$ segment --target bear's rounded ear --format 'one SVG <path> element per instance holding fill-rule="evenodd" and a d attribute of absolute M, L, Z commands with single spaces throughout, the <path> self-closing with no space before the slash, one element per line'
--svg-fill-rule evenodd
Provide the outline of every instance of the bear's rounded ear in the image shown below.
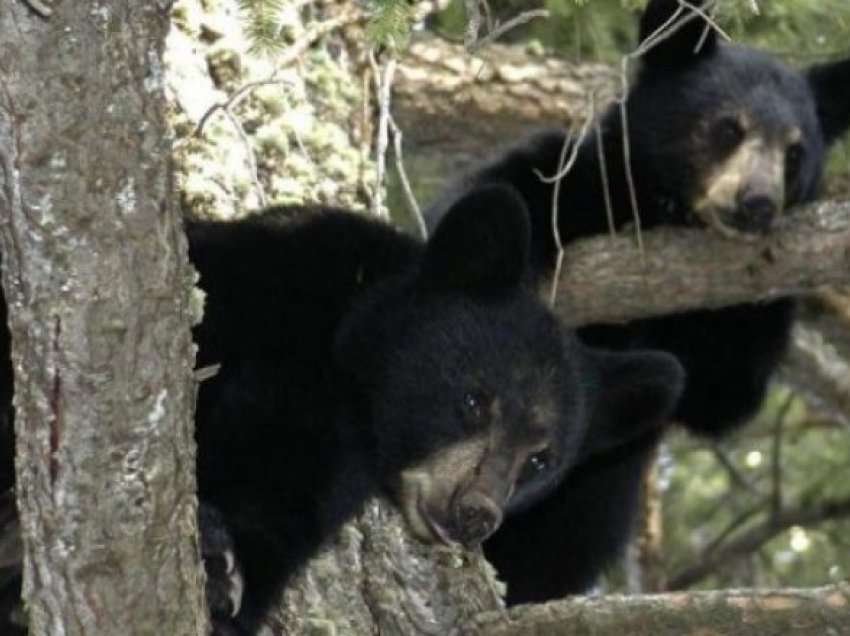
<path fill-rule="evenodd" d="M 685 379 L 684 369 L 673 355 L 659 351 L 609 352 L 586 348 L 585 370 L 592 381 L 589 385 L 590 420 L 585 440 L 580 451 L 581 458 L 615 449 L 633 441 L 650 431 L 667 423 L 683 391 Z"/>
<path fill-rule="evenodd" d="M 520 284 L 527 270 L 530 250 L 530 230 L 527 207 L 517 191 L 505 185 L 484 185 L 476 188 L 465 194 L 454 203 L 442 219 L 427 243 L 420 270 L 419 284 L 421 288 L 440 291 L 455 290 L 473 293 L 496 293 L 509 290 Z"/>
<path fill-rule="evenodd" d="M 682 66 L 713 53 L 717 45 L 717 32 L 705 19 L 701 11 L 707 10 L 706 3 L 701 0 L 693 0 L 693 6 L 700 8 L 700 13 L 676 0 L 650 0 L 640 20 L 640 40 L 641 46 L 647 45 L 647 41 L 651 36 L 659 39 L 641 56 L 645 66 L 661 65 L 665 67 Z"/>

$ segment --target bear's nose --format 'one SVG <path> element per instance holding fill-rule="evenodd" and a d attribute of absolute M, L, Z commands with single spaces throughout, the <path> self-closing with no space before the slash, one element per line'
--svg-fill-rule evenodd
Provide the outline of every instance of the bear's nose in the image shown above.
<path fill-rule="evenodd" d="M 740 199 L 738 211 L 731 220 L 731 224 L 737 229 L 747 232 L 753 232 L 766 233 L 770 228 L 774 219 L 778 213 L 778 205 L 772 197 L 764 194 L 749 194 Z"/>
<path fill-rule="evenodd" d="M 455 529 L 457 536 L 457 540 L 467 547 L 473 546 L 481 543 L 497 529 L 501 523 L 503 514 L 500 507 L 488 497 L 480 493 L 473 492 L 465 494 L 457 503 L 455 509 Z"/>

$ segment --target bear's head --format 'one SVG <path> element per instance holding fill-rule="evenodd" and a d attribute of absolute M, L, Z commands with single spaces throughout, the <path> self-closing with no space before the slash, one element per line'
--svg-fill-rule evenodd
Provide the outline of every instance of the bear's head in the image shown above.
<path fill-rule="evenodd" d="M 655 194 L 656 206 L 641 213 L 665 215 L 665 220 L 706 224 L 727 234 L 739 236 L 768 231 L 773 221 L 790 206 L 813 199 L 822 171 L 825 147 L 850 126 L 850 60 L 814 67 L 800 73 L 763 52 L 719 41 L 717 31 L 705 20 L 705 13 L 672 0 L 651 0 L 640 22 L 641 69 L 629 98 L 630 138 L 640 156 L 633 156 L 632 165 L 643 181 L 661 185 Z"/>
<path fill-rule="evenodd" d="M 415 272 L 388 284 L 351 315 L 337 335 L 336 360 L 353 378 L 364 400 L 373 446 L 367 455 L 375 458 L 377 474 L 399 506 L 415 535 L 423 540 L 477 545 L 495 531 L 505 515 L 547 496 L 579 458 L 629 440 L 664 421 L 681 391 L 682 370 L 674 358 L 662 353 L 601 354 L 586 350 L 524 284 L 529 256 L 529 226 L 526 208 L 516 192 L 504 186 L 486 186 L 468 193 L 451 208 L 428 241 Z"/>

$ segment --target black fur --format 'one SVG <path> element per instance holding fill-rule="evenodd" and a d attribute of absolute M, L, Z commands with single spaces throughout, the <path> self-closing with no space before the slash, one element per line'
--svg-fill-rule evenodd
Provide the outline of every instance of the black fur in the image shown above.
<path fill-rule="evenodd" d="M 684 7 L 675 19 L 690 22 L 647 54 L 634 80 L 627 100 L 631 165 L 642 228 L 664 225 L 692 226 L 704 223 L 694 209 L 701 181 L 736 149 L 723 137 L 724 113 L 744 113 L 751 133 L 780 144 L 792 130 L 799 130 L 798 157 L 785 159 L 781 209 L 751 204 L 743 190 L 738 208 L 726 211 L 728 224 L 749 231 L 764 231 L 778 213 L 814 198 L 821 176 L 826 147 L 850 126 L 850 60 L 797 72 L 764 52 L 720 42 L 702 19 Z M 617 325 L 591 325 L 578 331 L 583 342 L 615 351 L 646 347 L 673 353 L 684 366 L 688 381 L 673 416 L 691 431 L 716 437 L 745 422 L 762 403 L 768 381 L 787 348 L 794 312 L 794 300 L 782 299 L 770 303 L 741 305 L 716 311 L 697 311 Z M 565 480 L 558 492 L 485 544 L 485 551 L 507 582 L 510 602 L 543 600 L 588 589 L 600 571 L 626 543 L 638 495 L 638 476 L 659 435 L 653 431 L 610 457 L 599 455 Z M 425 213 L 429 224 L 441 218 L 447 206 L 469 188 L 487 184 L 507 184 L 519 191 L 531 214 L 531 285 L 537 285 L 552 271 L 556 249 L 551 226 L 552 184 L 542 182 L 537 174 L 555 175 L 566 136 L 561 130 L 546 130 L 524 139 L 455 184 Z M 558 227 L 564 243 L 609 231 L 595 137 L 589 134 L 570 173 L 561 181 Z M 623 156 L 623 130 L 619 106 L 612 106 L 600 118 L 614 223 L 620 229 L 634 221 Z M 643 41 L 680 11 L 678 0 L 650 0 L 640 22 Z"/>
<path fill-rule="evenodd" d="M 501 187 L 471 193 L 454 206 L 425 249 L 385 226 L 348 214 L 331 213 L 295 228 L 274 225 L 269 214 L 235 224 L 197 224 L 189 227 L 190 252 L 208 297 L 204 322 L 196 329 L 201 364 L 222 363 L 220 373 L 202 386 L 198 409 L 199 476 L 200 498 L 221 512 L 244 577 L 245 595 L 237 624 L 252 626 L 275 592 L 335 528 L 357 510 L 365 497 L 381 488 L 399 498 L 398 473 L 415 463 L 427 464 L 444 449 L 487 426 L 510 426 L 510 443 L 490 453 L 508 460 L 521 453 L 531 395 L 540 395 L 541 378 L 553 379 L 552 391 L 544 395 L 556 405 L 556 423 L 549 444 L 559 452 L 549 474 L 560 480 L 578 452 L 582 457 L 627 442 L 661 422 L 678 394 L 682 371 L 668 355 L 645 353 L 603 357 L 582 347 L 520 283 L 527 268 L 527 217 L 515 195 Z M 472 422 L 457 415 L 468 391 L 499 396 L 506 420 Z M 539 488 L 523 482 L 505 507 L 507 512 L 532 507 L 558 484 L 542 474 Z M 457 467 L 458 481 L 496 460 L 488 456 L 479 466 Z M 223 575 L 210 597 L 225 598 L 231 577 Z M 496 535 L 511 527 L 510 517 Z M 220 629 L 235 629 L 223 619 Z"/>
<path fill-rule="evenodd" d="M 765 53 L 745 47 L 720 43 L 710 28 L 699 52 L 693 51 L 706 26 L 698 16 L 683 29 L 651 51 L 635 79 L 627 101 L 632 172 L 642 227 L 701 224 L 691 207 L 700 179 L 728 154 L 729 149 L 720 147 L 714 130 L 704 129 L 713 115 L 725 109 L 744 110 L 766 136 L 776 136 L 793 126 L 801 129 L 802 160 L 786 174 L 784 211 L 814 198 L 821 176 L 826 146 L 850 126 L 850 59 L 798 72 Z M 747 305 L 716 311 L 701 311 L 632 323 L 624 327 L 586 328 L 581 334 L 588 342 L 609 348 L 658 347 L 678 355 L 689 373 L 685 394 L 674 416 L 692 430 L 714 436 L 744 422 L 761 403 L 768 378 L 786 349 L 793 312 L 793 301 L 785 299 L 764 305 Z M 551 227 L 552 184 L 542 183 L 536 174 L 555 175 L 565 137 L 563 131 L 549 130 L 532 135 L 457 183 L 426 212 L 430 224 L 441 217 L 447 205 L 468 187 L 488 183 L 506 183 L 519 190 L 531 213 L 533 278 L 537 279 L 551 271 L 555 250 Z M 574 168 L 561 183 L 559 229 L 564 242 L 609 231 L 595 140 L 591 134 L 581 148 Z M 615 227 L 621 228 L 634 220 L 623 159 L 622 124 L 618 106 L 603 113 L 601 123 Z M 652 0 L 643 15 L 640 35 L 645 38 L 662 25 L 680 6 L 676 0 Z M 691 13 L 685 8 L 679 19 L 686 19 Z"/>
<path fill-rule="evenodd" d="M 207 596 L 217 636 L 252 634 L 278 590 L 370 495 L 385 492 L 398 504 L 419 539 L 473 544 L 511 530 L 513 521 L 533 512 L 563 481 L 575 464 L 648 435 L 665 420 L 681 389 L 682 369 L 670 355 L 659 353 L 602 354 L 586 348 L 522 283 L 528 271 L 529 216 L 517 194 L 506 187 L 487 187 L 470 192 L 452 207 L 427 244 L 421 244 L 380 223 L 340 210 L 302 209 L 303 222 L 284 224 L 294 210 L 278 208 L 235 223 L 199 222 L 187 224 L 190 252 L 206 296 L 204 319 L 194 330 L 199 366 L 221 365 L 217 374 L 201 384 L 196 417 L 202 555 L 207 569 Z M 3 457 L 4 489 L 11 486 L 11 444 Z M 444 459 L 456 445 L 467 445 L 460 464 Z M 0 390 L 11 397 L 11 368 Z"/>

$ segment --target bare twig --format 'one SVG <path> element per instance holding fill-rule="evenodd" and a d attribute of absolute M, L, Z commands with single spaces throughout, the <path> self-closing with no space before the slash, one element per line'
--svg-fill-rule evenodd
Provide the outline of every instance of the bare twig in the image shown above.
<path fill-rule="evenodd" d="M 850 420 L 850 364 L 819 331 L 799 322 L 794 327 L 792 334 L 792 346 L 782 374 L 790 384 L 807 398 L 814 396 L 818 406 L 827 410 L 830 416 L 847 424 Z"/>
<path fill-rule="evenodd" d="M 413 219 L 416 224 L 418 233 L 423 240 L 427 239 L 428 233 L 426 224 L 409 182 L 403 161 L 402 148 L 403 135 L 391 114 L 388 121 L 393 138 L 395 163 L 398 174 L 409 210 Z"/>
<path fill-rule="evenodd" d="M 782 469 L 781 459 L 784 425 L 788 414 L 794 402 L 795 396 L 790 390 L 774 420 L 773 432 L 771 466 L 771 483 L 770 510 L 771 518 L 777 518 L 781 513 L 783 506 Z"/>
<path fill-rule="evenodd" d="M 728 474 L 732 482 L 744 490 L 752 494 L 760 494 L 758 490 L 737 468 L 732 460 L 728 456 L 724 449 L 719 444 L 715 443 L 711 445 L 712 453 Z"/>
<path fill-rule="evenodd" d="M 201 118 L 196 128 L 195 135 L 200 135 L 207 120 L 214 111 L 231 109 L 255 89 L 261 86 L 272 84 L 285 84 L 285 81 L 275 77 L 276 72 L 295 61 L 313 44 L 320 38 L 345 25 L 364 19 L 364 14 L 359 11 L 348 11 L 317 24 L 311 28 L 300 38 L 275 58 L 276 69 L 268 79 L 246 83 L 238 89 L 224 102 L 213 104 Z"/>
<path fill-rule="evenodd" d="M 600 176 L 602 183 L 607 222 L 610 236 L 614 238 L 617 233 L 615 225 L 612 201 L 604 145 L 601 127 L 601 122 L 597 119 L 594 126 L 595 140 L 597 151 L 597 156 L 600 172 Z"/>
<path fill-rule="evenodd" d="M 522 12 L 503 23 L 497 25 L 484 36 L 474 41 L 471 45 L 467 45 L 467 48 L 470 53 L 474 53 L 483 47 L 501 37 L 510 30 L 537 18 L 548 18 L 550 14 L 548 10 L 542 9 L 535 9 Z"/>
<path fill-rule="evenodd" d="M 204 128 L 207 122 L 214 113 L 220 110 L 225 111 L 231 111 L 246 97 L 257 88 L 269 85 L 277 85 L 290 86 L 290 80 L 277 78 L 274 73 L 268 78 L 263 80 L 251 81 L 238 88 L 228 99 L 223 102 L 218 102 L 209 107 L 200 119 L 193 134 L 197 137 L 201 136 Z"/>
<path fill-rule="evenodd" d="M 673 590 L 686 589 L 713 573 L 717 568 L 739 556 L 751 553 L 783 531 L 795 525 L 812 526 L 828 520 L 850 517 L 850 499 L 835 499 L 822 501 L 816 505 L 795 507 L 783 510 L 777 515 L 772 515 L 763 523 L 740 534 L 737 538 L 711 553 L 707 553 L 697 564 L 684 569 L 671 578 L 668 589 Z"/>
<path fill-rule="evenodd" d="M 704 555 L 709 555 L 714 553 L 723 546 L 727 539 L 742 528 L 754 518 L 765 510 L 765 504 L 762 502 L 757 505 L 742 512 L 738 515 L 708 544 L 701 551 Z"/>
<path fill-rule="evenodd" d="M 707 29 L 716 31 L 718 35 L 727 41 L 731 41 L 732 38 L 720 27 L 714 19 L 714 13 L 716 10 L 718 3 L 716 0 L 708 0 L 701 5 L 694 4 L 685 0 L 679 0 L 680 5 L 687 8 L 700 17 L 706 22 Z M 699 51 L 704 41 L 705 36 L 703 36 L 695 48 L 695 52 Z"/>
<path fill-rule="evenodd" d="M 467 22 L 464 34 L 464 45 L 467 51 L 471 51 L 478 39 L 481 27 L 482 18 L 480 9 L 479 0 L 464 0 L 464 4 Z"/>
<path fill-rule="evenodd" d="M 389 134 L 391 87 L 397 63 L 393 57 L 387 60 L 382 73 L 374 55 L 374 51 L 369 51 L 369 60 L 372 71 L 373 82 L 379 109 L 379 115 L 376 133 L 376 175 L 370 208 L 373 215 L 383 218 L 388 218 L 383 206 L 383 195 L 386 167 L 386 156 Z"/>
<path fill-rule="evenodd" d="M 590 126 L 595 120 L 595 101 L 591 95 L 589 110 L 585 117 L 578 136 L 575 140 L 569 131 L 565 136 L 560 155 L 557 173 L 549 178 L 535 169 L 535 173 L 542 182 L 554 184 L 552 198 L 551 227 L 557 251 L 555 271 L 552 280 L 550 295 L 550 303 L 554 308 L 557 297 L 557 292 L 564 256 L 564 248 L 559 226 L 559 203 L 561 182 L 572 169 L 577 159 L 579 150 L 584 142 Z M 569 157 L 566 156 L 569 150 Z"/>
<path fill-rule="evenodd" d="M 679 0 L 679 6 L 667 20 L 640 43 L 636 49 L 621 59 L 621 96 L 616 100 L 619 106 L 621 122 L 624 166 L 637 243 L 642 254 L 643 246 L 640 213 L 631 164 L 631 156 L 627 102 L 629 93 L 629 66 L 631 61 L 640 57 L 672 36 L 680 29 L 693 20 L 701 16 L 706 22 L 708 28 L 715 28 L 722 37 L 729 38 L 705 12 L 705 8 L 711 7 L 715 2 L 709 0 L 698 7 L 685 0 Z M 691 10 L 689 15 L 679 19 L 686 8 Z"/>
<path fill-rule="evenodd" d="M 247 167 L 261 207 L 267 207 L 267 199 L 264 188 L 259 178 L 255 154 L 249 138 L 238 119 L 230 109 L 223 109 L 223 112 L 237 133 L 245 149 Z"/>

